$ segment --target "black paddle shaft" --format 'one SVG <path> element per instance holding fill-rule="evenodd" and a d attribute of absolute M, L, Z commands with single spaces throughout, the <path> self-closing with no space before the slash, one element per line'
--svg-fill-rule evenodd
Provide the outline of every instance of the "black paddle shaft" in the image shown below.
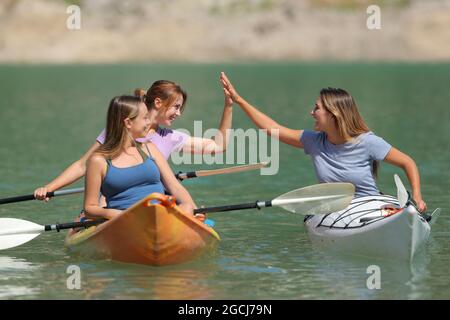
<path fill-rule="evenodd" d="M 259 209 L 262 207 L 271 207 L 272 205 L 271 201 L 255 201 L 257 202 L 243 204 L 231 205 L 213 207 L 203 208 L 199 208 L 194 210 L 194 214 L 201 213 L 223 212 L 230 211 L 247 209 L 251 209 L 255 208 Z"/>
<path fill-rule="evenodd" d="M 34 194 L 30 194 L 30 195 L 19 196 L 7 198 L 0 199 L 0 204 L 4 204 L 18 202 L 33 200 L 35 200 L 35 198 Z M 48 197 L 52 197 L 54 196 L 54 192 L 49 192 L 45 195 Z"/>
<path fill-rule="evenodd" d="M 182 181 L 186 179 L 195 178 L 197 177 L 197 173 L 195 171 L 191 172 L 182 173 L 181 171 L 174 175 L 180 181 Z"/>
<path fill-rule="evenodd" d="M 194 214 L 201 213 L 222 212 L 256 208 L 259 209 L 262 207 L 272 207 L 272 201 L 257 201 L 251 203 L 232 205 L 221 206 L 195 209 Z M 64 229 L 81 228 L 86 228 L 103 223 L 108 220 L 104 219 L 99 219 L 97 220 L 92 220 L 80 222 L 73 222 L 58 224 L 49 225 L 45 225 L 45 231 L 50 231 L 54 230 L 59 231 Z"/>
<path fill-rule="evenodd" d="M 81 228 L 83 227 L 86 228 L 96 225 L 100 224 L 106 221 L 106 219 L 100 219 L 96 220 L 92 220 L 80 222 L 74 222 L 57 224 L 49 225 L 45 225 L 45 231 L 50 231 L 55 230 L 59 232 L 59 231 L 64 229 Z"/>

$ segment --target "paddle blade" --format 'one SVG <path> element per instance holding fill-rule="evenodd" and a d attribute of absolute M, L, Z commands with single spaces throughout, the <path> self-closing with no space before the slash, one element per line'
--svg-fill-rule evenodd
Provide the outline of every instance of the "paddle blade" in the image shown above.
<path fill-rule="evenodd" d="M 271 201 L 273 206 L 279 206 L 288 211 L 305 215 L 314 214 L 325 214 L 345 209 L 350 203 L 354 196 L 355 188 L 353 184 L 349 183 L 322 183 L 294 190 L 280 196 Z"/>
<path fill-rule="evenodd" d="M 42 232 L 44 231 L 44 227 L 29 221 L 11 218 L 0 218 L 0 250 L 3 250 L 15 247 L 30 241 L 36 237 Z"/>
<path fill-rule="evenodd" d="M 399 176 L 396 174 L 394 174 L 394 179 L 397 189 L 397 198 L 399 201 L 400 207 L 403 208 L 404 208 L 408 200 L 409 196 L 407 191 Z"/>
<path fill-rule="evenodd" d="M 435 209 L 431 215 L 431 220 L 429 221 L 430 225 L 433 225 L 435 223 L 441 212 L 441 208 L 436 208 L 438 209 Z"/>

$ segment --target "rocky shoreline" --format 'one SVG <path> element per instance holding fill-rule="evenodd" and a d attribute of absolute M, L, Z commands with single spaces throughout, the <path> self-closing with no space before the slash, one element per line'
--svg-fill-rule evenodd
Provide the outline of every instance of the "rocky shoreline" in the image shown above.
<path fill-rule="evenodd" d="M 148 1 L 128 0 L 120 1 L 116 0 L 74 1 L 81 9 L 81 30 L 69 30 L 66 24 L 69 14 L 65 12 L 72 1 L 44 0 L 3 0 L 0 5 L 0 63 L 106 63 L 139 62 L 148 63 L 175 62 L 212 63 L 216 62 L 255 61 L 419 61 L 450 62 L 450 0 L 434 0 L 428 1 L 406 0 L 394 6 L 381 5 L 381 30 L 369 30 L 366 26 L 368 5 L 381 1 L 309 0 L 221 0 L 158 0 Z M 336 3 L 352 3 L 353 7 L 341 9 Z"/>

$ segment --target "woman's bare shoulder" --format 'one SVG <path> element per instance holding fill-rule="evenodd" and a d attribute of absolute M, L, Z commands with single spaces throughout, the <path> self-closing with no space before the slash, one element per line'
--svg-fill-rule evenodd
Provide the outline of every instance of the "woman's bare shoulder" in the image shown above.
<path fill-rule="evenodd" d="M 88 160 L 88 164 L 95 166 L 104 165 L 106 161 L 105 157 L 102 155 L 98 153 L 95 153 L 91 155 Z"/>

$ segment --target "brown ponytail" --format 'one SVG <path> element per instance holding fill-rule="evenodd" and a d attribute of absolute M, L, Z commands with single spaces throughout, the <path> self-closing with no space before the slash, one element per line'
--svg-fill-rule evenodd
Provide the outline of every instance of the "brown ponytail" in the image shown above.
<path fill-rule="evenodd" d="M 134 94 L 135 96 L 140 98 L 145 99 L 146 93 L 145 89 L 139 88 L 138 88 L 134 90 Z"/>

